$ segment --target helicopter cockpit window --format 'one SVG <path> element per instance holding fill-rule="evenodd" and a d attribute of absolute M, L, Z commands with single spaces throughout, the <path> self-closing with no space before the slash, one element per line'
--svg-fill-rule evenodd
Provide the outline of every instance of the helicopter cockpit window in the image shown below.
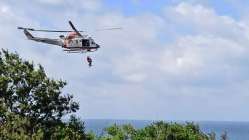
<path fill-rule="evenodd" d="M 82 46 L 90 46 L 89 40 L 85 39 L 82 39 Z"/>

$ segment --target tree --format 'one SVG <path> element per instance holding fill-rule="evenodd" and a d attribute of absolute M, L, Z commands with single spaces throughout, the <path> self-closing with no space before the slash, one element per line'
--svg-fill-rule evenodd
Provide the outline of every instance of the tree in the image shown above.
<path fill-rule="evenodd" d="M 82 121 L 78 118 L 76 116 L 72 115 L 71 117 L 70 115 L 70 118 L 68 122 L 63 125 L 59 125 L 56 129 L 57 130 L 53 133 L 52 138 L 53 139 L 57 139 L 80 140 L 86 140 L 85 129 L 83 121 Z"/>
<path fill-rule="evenodd" d="M 6 50 L 2 50 L 0 53 L 0 138 L 7 139 L 16 139 L 16 137 L 22 136 L 21 140 L 22 139 L 28 139 L 36 137 L 41 138 L 39 139 L 52 137 L 55 131 L 59 130 L 63 130 L 69 128 L 73 131 L 77 130 L 84 131 L 82 123 L 78 125 L 79 121 L 74 117 L 72 117 L 69 124 L 66 124 L 60 119 L 64 116 L 73 112 L 75 112 L 79 109 L 79 105 L 72 100 L 73 96 L 68 94 L 62 94 L 61 90 L 66 84 L 66 82 L 59 80 L 55 80 L 48 77 L 45 72 L 43 67 L 40 65 L 36 66 L 32 63 L 24 60 L 20 58 L 18 54 L 14 53 L 10 53 Z M 84 132 L 79 132 L 82 134 Z"/>
<path fill-rule="evenodd" d="M 119 126 L 115 124 L 105 129 L 107 133 L 107 134 L 101 137 L 100 139 L 103 140 L 207 140 L 209 139 L 208 135 L 204 134 L 199 128 L 199 126 L 193 123 L 180 124 L 176 123 L 168 123 L 161 121 L 159 121 L 151 124 L 141 129 L 136 129 L 130 125 L 125 125 Z"/>

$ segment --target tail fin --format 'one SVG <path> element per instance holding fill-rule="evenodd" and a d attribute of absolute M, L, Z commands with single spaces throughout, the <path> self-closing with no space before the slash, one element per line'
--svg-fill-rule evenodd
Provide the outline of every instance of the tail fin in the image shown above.
<path fill-rule="evenodd" d="M 29 32 L 25 29 L 24 28 L 24 33 L 28 39 L 33 39 L 34 38 L 30 32 Z"/>

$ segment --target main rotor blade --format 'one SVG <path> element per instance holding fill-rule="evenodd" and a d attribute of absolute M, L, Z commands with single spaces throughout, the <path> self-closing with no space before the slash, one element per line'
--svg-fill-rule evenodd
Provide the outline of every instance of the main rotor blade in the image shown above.
<path fill-rule="evenodd" d="M 69 23 L 72 28 L 77 34 L 78 35 L 82 37 L 83 37 L 80 33 L 75 27 L 70 20 Z"/>
<path fill-rule="evenodd" d="M 25 30 L 25 29 L 30 31 L 34 31 L 47 32 L 75 32 L 72 30 L 44 30 L 31 28 L 17 27 L 17 29 Z M 85 32 L 83 31 L 77 31 L 80 32 Z"/>
<path fill-rule="evenodd" d="M 112 30 L 122 30 L 122 28 L 120 27 L 115 27 L 113 28 L 108 28 L 98 29 L 95 31 L 99 31 Z"/>

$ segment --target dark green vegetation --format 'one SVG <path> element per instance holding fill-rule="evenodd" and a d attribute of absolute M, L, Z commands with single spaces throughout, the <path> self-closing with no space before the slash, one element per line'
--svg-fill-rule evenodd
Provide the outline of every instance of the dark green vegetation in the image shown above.
<path fill-rule="evenodd" d="M 152 124 L 142 129 L 136 129 L 130 125 L 119 126 L 115 125 L 109 127 L 105 129 L 105 134 L 101 136 L 97 136 L 92 133 L 85 134 L 84 123 L 78 118 L 71 115 L 69 120 L 66 122 L 62 121 L 62 117 L 69 115 L 79 109 L 79 105 L 72 100 L 73 96 L 68 94 L 63 94 L 61 91 L 66 84 L 64 81 L 51 79 L 52 78 L 47 77 L 42 66 L 36 66 L 32 63 L 23 60 L 16 54 L 10 53 L 4 49 L 0 53 L 0 140 L 29 140 L 33 139 L 38 140 L 84 140 L 212 140 L 216 138 L 214 133 L 207 135 L 200 131 L 199 126 L 192 123 L 181 124 L 158 122 Z M 226 140 L 226 134 L 221 138 Z"/>
<path fill-rule="evenodd" d="M 192 123 L 186 123 L 185 125 L 174 123 L 165 123 L 161 121 L 160 122 L 156 122 L 142 129 L 136 129 L 130 125 L 126 125 L 120 126 L 114 125 L 107 128 L 106 129 L 107 134 L 105 136 L 101 136 L 100 139 L 103 140 L 209 140 L 208 136 L 201 132 L 198 126 Z"/>
<path fill-rule="evenodd" d="M 85 139 L 83 122 L 74 116 L 71 116 L 69 122 L 66 123 L 61 120 L 62 117 L 72 112 L 76 112 L 79 108 L 78 103 L 72 101 L 73 95 L 62 95 L 61 89 L 67 84 L 61 80 L 57 81 L 47 77 L 42 66 L 35 67 L 33 64 L 27 61 L 23 61 L 17 54 L 9 53 L 8 51 L 2 50 L 0 56 L 0 139 L 18 139 L 22 140 L 29 139 L 78 139 Z"/>

